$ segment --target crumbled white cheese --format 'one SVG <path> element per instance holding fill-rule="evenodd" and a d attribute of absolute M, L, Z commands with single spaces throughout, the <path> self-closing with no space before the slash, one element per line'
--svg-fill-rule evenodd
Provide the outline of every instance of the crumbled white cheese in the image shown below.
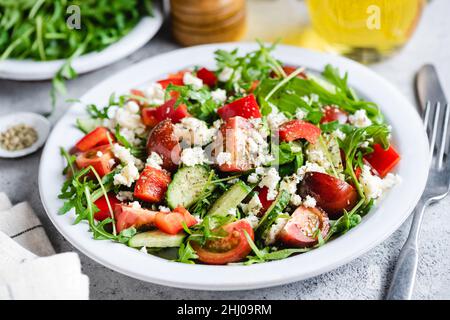
<path fill-rule="evenodd" d="M 258 195 L 255 194 L 250 200 L 248 203 L 246 208 L 248 213 L 256 215 L 259 213 L 263 206 L 258 196 Z"/>
<path fill-rule="evenodd" d="M 169 212 L 171 211 L 170 208 L 163 206 L 159 206 L 158 208 L 160 212 Z"/>
<path fill-rule="evenodd" d="M 217 155 L 216 160 L 218 165 L 220 166 L 224 164 L 230 164 L 232 160 L 232 156 L 231 153 L 227 152 L 221 152 Z"/>
<path fill-rule="evenodd" d="M 306 207 L 311 207 L 311 208 L 315 207 L 317 203 L 315 198 L 314 198 L 310 196 L 308 194 L 302 204 Z"/>
<path fill-rule="evenodd" d="M 228 215 L 235 216 L 237 215 L 237 209 L 235 208 L 230 208 L 227 212 Z"/>
<path fill-rule="evenodd" d="M 280 177 L 278 172 L 277 169 L 272 167 L 264 174 L 259 184 L 259 187 L 267 187 L 268 189 L 267 200 L 274 200 L 278 194 L 277 187 L 280 180 Z"/>
<path fill-rule="evenodd" d="M 366 113 L 366 110 L 362 109 L 358 110 L 354 113 L 355 114 L 349 116 L 349 122 L 355 126 L 361 128 L 369 126 L 373 123 L 371 121 L 368 117 Z"/>
<path fill-rule="evenodd" d="M 265 238 L 265 244 L 267 245 L 271 245 L 275 243 L 277 239 L 280 232 L 282 231 L 289 219 L 285 218 L 277 218 L 269 230 L 266 237 Z"/>
<path fill-rule="evenodd" d="M 297 185 L 300 181 L 300 177 L 296 174 L 292 174 L 294 175 L 284 177 L 282 181 L 280 183 L 280 190 L 286 190 L 290 195 L 290 203 L 295 206 L 299 206 L 301 203 L 301 198 L 297 193 Z"/>
<path fill-rule="evenodd" d="M 116 196 L 116 198 L 120 201 L 129 201 L 133 200 L 133 192 L 129 191 L 119 191 Z"/>
<path fill-rule="evenodd" d="M 143 167 L 142 161 L 138 159 L 131 155 L 130 151 L 124 147 L 116 143 L 112 146 L 112 151 L 116 158 L 118 158 L 124 166 L 121 168 L 120 172 L 114 175 L 114 179 L 113 181 L 114 185 L 124 185 L 130 187 L 134 181 L 139 178 L 139 173 L 138 169 Z"/>
<path fill-rule="evenodd" d="M 186 85 L 190 85 L 196 90 L 198 90 L 202 88 L 203 86 L 203 80 L 195 76 L 191 73 L 189 72 L 185 72 L 183 76 L 183 83 Z"/>
<path fill-rule="evenodd" d="M 220 89 L 220 88 L 211 92 L 211 96 L 212 98 L 215 102 L 220 104 L 225 102 L 227 99 L 226 91 L 224 89 Z"/>
<path fill-rule="evenodd" d="M 256 173 L 254 172 L 250 174 L 247 179 L 248 182 L 254 184 L 259 182 L 259 175 Z"/>
<path fill-rule="evenodd" d="M 115 159 L 110 159 L 108 160 L 108 164 L 111 168 L 112 167 L 115 165 Z"/>
<path fill-rule="evenodd" d="M 134 201 L 129 204 L 133 209 L 141 209 L 141 206 L 139 202 L 135 201 Z"/>
<path fill-rule="evenodd" d="M 304 176 L 307 172 L 316 172 L 325 173 L 326 171 L 324 168 L 316 163 L 308 161 L 304 165 L 297 170 L 297 174 L 301 180 Z"/>
<path fill-rule="evenodd" d="M 337 138 L 341 140 L 345 140 L 346 136 L 347 135 L 340 130 L 341 129 L 337 129 L 330 134 L 335 138 Z"/>
<path fill-rule="evenodd" d="M 291 205 L 296 206 L 300 206 L 302 203 L 302 199 L 300 195 L 296 194 L 292 195 L 291 194 L 290 203 Z"/>
<path fill-rule="evenodd" d="M 231 77 L 233 75 L 234 69 L 227 67 L 226 67 L 219 73 L 218 78 L 218 80 L 222 82 L 227 82 Z"/>
<path fill-rule="evenodd" d="M 119 159 L 122 163 L 123 164 L 127 164 L 131 163 L 133 164 L 140 169 L 143 168 L 143 164 L 141 160 L 136 158 L 131 154 L 130 150 L 116 143 L 112 145 L 112 151 L 115 157 Z"/>
<path fill-rule="evenodd" d="M 250 226 L 254 229 L 258 226 L 259 222 L 259 218 L 256 215 L 250 214 L 244 219 L 250 224 Z"/>
<path fill-rule="evenodd" d="M 115 131 L 117 126 L 119 126 L 119 132 L 130 144 L 135 145 L 141 143 L 140 137 L 145 134 L 146 128 L 144 124 L 142 123 L 140 114 L 139 113 L 140 109 L 138 104 L 134 101 L 128 101 L 123 108 L 116 108 L 111 117 L 110 121 L 106 125 L 113 131 Z"/>
<path fill-rule="evenodd" d="M 274 107 L 272 107 L 272 111 L 267 117 L 267 122 L 269 126 L 269 128 L 273 131 L 277 131 L 280 125 L 287 121 L 288 120 L 286 116 L 281 112 L 280 112 Z"/>
<path fill-rule="evenodd" d="M 300 108 L 298 109 L 297 110 L 295 114 L 295 117 L 300 120 L 304 119 L 306 117 L 307 113 L 301 109 Z"/>
<path fill-rule="evenodd" d="M 147 100 L 150 105 L 159 105 L 157 106 L 164 104 L 165 100 L 165 91 L 160 83 L 154 82 L 156 83 L 153 83 L 143 91 Z"/>
<path fill-rule="evenodd" d="M 381 198 L 385 192 L 397 184 L 401 182 L 400 176 L 390 173 L 383 179 L 378 176 L 372 174 L 371 169 L 368 165 L 364 165 L 359 181 L 361 182 L 365 194 L 368 198 L 375 199 Z"/>
<path fill-rule="evenodd" d="M 189 145 L 203 146 L 211 142 L 217 131 L 217 128 L 208 128 L 206 122 L 193 117 L 184 117 L 180 123 L 175 124 L 175 128 L 174 132 L 180 141 L 187 143 Z"/>
<path fill-rule="evenodd" d="M 194 166 L 198 164 L 200 164 L 209 163 L 208 159 L 207 159 L 203 149 L 200 147 L 196 147 L 192 148 L 187 148 L 182 151 L 180 160 L 184 165 L 189 166 Z"/>
<path fill-rule="evenodd" d="M 161 165 L 163 164 L 163 160 L 160 156 L 160 155 L 154 152 L 151 152 L 146 161 L 146 165 L 160 170 L 162 169 Z"/>

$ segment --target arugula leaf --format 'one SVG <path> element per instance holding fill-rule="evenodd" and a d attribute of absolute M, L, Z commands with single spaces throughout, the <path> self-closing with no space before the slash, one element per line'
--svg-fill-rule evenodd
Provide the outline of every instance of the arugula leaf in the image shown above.
<path fill-rule="evenodd" d="M 178 257 L 175 261 L 188 264 L 195 264 L 195 261 L 192 261 L 198 259 L 198 256 L 195 251 L 191 246 L 188 240 L 185 244 L 181 244 L 181 245 L 178 251 Z"/>

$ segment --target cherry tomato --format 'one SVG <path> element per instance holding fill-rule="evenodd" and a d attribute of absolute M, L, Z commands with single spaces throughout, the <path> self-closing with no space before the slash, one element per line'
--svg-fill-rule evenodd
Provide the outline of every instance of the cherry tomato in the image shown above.
<path fill-rule="evenodd" d="M 188 228 L 198 223 L 197 222 L 196 218 L 189 213 L 189 211 L 182 207 L 177 207 L 171 212 L 158 212 L 155 218 L 155 226 L 160 230 L 166 233 L 171 234 L 176 234 L 183 230 L 183 221 Z"/>
<path fill-rule="evenodd" d="M 95 201 L 94 203 L 97 207 L 100 210 L 94 214 L 94 218 L 98 221 L 102 221 L 110 217 L 111 217 L 110 211 L 106 200 L 105 196 L 102 196 L 102 197 Z M 120 202 L 116 197 L 114 193 L 109 193 L 108 192 L 107 197 L 111 206 L 111 209 L 114 210 L 116 204 L 119 204 Z"/>
<path fill-rule="evenodd" d="M 322 210 L 318 208 L 308 208 L 300 205 L 294 212 L 280 233 L 278 237 L 286 246 L 293 247 L 311 247 L 318 243 L 318 239 L 316 233 L 319 228 L 322 238 L 325 238 L 329 231 L 330 226 L 327 214 Z"/>
<path fill-rule="evenodd" d="M 234 101 L 233 102 L 223 106 L 216 111 L 222 119 L 226 120 L 236 116 L 240 116 L 247 119 L 254 118 L 261 118 L 261 113 L 258 105 L 254 95 L 252 94 Z"/>
<path fill-rule="evenodd" d="M 326 123 L 330 122 L 337 121 L 341 124 L 343 124 L 347 123 L 348 117 L 348 113 L 336 107 L 330 106 L 325 106 L 323 109 L 324 114 L 320 122 L 321 123 Z"/>
<path fill-rule="evenodd" d="M 397 164 L 400 160 L 400 157 L 396 150 L 391 146 L 385 151 L 382 146 L 378 144 L 374 144 L 373 149 L 374 147 L 374 152 L 370 154 L 364 156 L 364 158 L 381 177 L 385 177 Z"/>
<path fill-rule="evenodd" d="M 202 80 L 204 84 L 208 85 L 209 87 L 213 87 L 215 86 L 217 82 L 217 78 L 215 74 L 211 71 L 205 68 L 202 68 L 198 70 L 196 76 Z"/>
<path fill-rule="evenodd" d="M 174 123 L 179 123 L 183 118 L 191 116 L 190 115 L 185 104 L 180 104 L 175 107 L 176 102 L 178 98 L 172 98 L 159 107 L 151 107 L 143 108 L 141 112 L 142 122 L 147 126 L 153 127 L 160 122 L 164 120 L 169 119 Z"/>
<path fill-rule="evenodd" d="M 109 144 L 103 146 L 97 147 L 90 150 L 82 153 L 77 156 L 76 160 L 76 164 L 79 169 L 86 168 L 92 166 L 97 173 L 101 177 L 111 172 L 111 168 L 115 165 L 109 160 L 114 159 L 113 153 L 111 151 L 111 147 Z"/>
<path fill-rule="evenodd" d="M 133 208 L 132 206 L 123 204 L 116 204 L 114 211 L 117 231 L 120 232 L 131 227 L 139 228 L 144 226 L 148 227 L 154 225 L 155 217 L 157 212 L 141 208 Z"/>
<path fill-rule="evenodd" d="M 279 135 L 281 140 L 288 142 L 300 139 L 302 138 L 313 144 L 317 141 L 319 137 L 321 132 L 319 128 L 312 124 L 302 120 L 292 120 L 282 124 L 279 129 Z"/>
<path fill-rule="evenodd" d="M 342 180 L 324 173 L 314 172 L 307 172 L 305 175 L 300 185 L 300 192 L 302 196 L 310 195 L 316 199 L 318 206 L 325 210 L 328 215 L 331 219 L 336 219 L 342 216 L 344 209 L 348 211 L 352 209 L 356 205 L 358 196 L 354 187 Z"/>
<path fill-rule="evenodd" d="M 198 260 L 204 263 L 208 264 L 221 265 L 240 261 L 246 257 L 252 250 L 245 236 L 245 230 L 253 241 L 254 237 L 254 233 L 249 223 L 245 220 L 238 220 L 238 221 L 228 224 L 222 227 L 227 234 L 226 237 L 215 240 L 208 240 L 202 247 L 196 242 L 191 242 L 192 247 L 196 252 L 198 256 Z"/>
<path fill-rule="evenodd" d="M 163 168 L 169 171 L 173 171 L 177 169 L 180 160 L 181 148 L 177 137 L 174 132 L 174 126 L 170 120 L 164 120 L 154 127 L 152 131 L 150 132 L 147 143 L 147 151 L 149 155 L 151 152 L 155 152 L 160 155 L 163 161 Z"/>
<path fill-rule="evenodd" d="M 107 128 L 103 127 L 98 127 L 89 133 L 85 135 L 82 139 L 77 142 L 75 146 L 78 150 L 84 152 L 95 147 L 108 144 L 110 140 L 114 141 L 114 137 Z"/>
<path fill-rule="evenodd" d="M 148 166 L 146 166 L 140 175 L 139 179 L 136 182 L 134 192 L 134 196 L 139 199 L 149 202 L 156 203 L 160 202 L 163 198 L 167 190 L 169 184 L 171 180 L 170 175 L 167 171 L 158 169 Z"/>

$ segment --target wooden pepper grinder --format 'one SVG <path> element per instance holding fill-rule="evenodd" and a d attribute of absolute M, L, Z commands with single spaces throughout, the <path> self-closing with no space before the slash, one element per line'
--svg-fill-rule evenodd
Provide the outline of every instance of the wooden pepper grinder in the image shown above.
<path fill-rule="evenodd" d="M 246 5 L 245 0 L 170 0 L 170 7 L 172 22 L 172 29 L 175 39 L 181 44 L 187 46 L 209 43 L 235 41 L 240 40 L 246 32 Z"/>

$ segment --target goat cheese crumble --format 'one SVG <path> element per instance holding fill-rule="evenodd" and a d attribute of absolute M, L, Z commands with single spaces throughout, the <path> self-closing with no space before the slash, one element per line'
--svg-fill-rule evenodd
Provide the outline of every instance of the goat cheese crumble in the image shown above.
<path fill-rule="evenodd" d="M 203 86 L 203 80 L 195 76 L 190 72 L 185 72 L 183 76 L 183 83 L 186 85 L 190 85 L 194 88 L 192 89 L 198 90 L 202 88 Z"/>
<path fill-rule="evenodd" d="M 195 147 L 193 148 L 187 148 L 182 151 L 180 160 L 184 165 L 189 166 L 196 166 L 194 165 L 209 163 L 208 159 L 207 159 L 203 149 L 200 147 Z"/>
<path fill-rule="evenodd" d="M 366 111 L 367 110 L 361 109 L 359 110 L 357 110 L 354 114 L 349 116 L 349 122 L 356 127 L 363 128 L 371 125 L 373 123 L 372 122 L 368 117 Z"/>

